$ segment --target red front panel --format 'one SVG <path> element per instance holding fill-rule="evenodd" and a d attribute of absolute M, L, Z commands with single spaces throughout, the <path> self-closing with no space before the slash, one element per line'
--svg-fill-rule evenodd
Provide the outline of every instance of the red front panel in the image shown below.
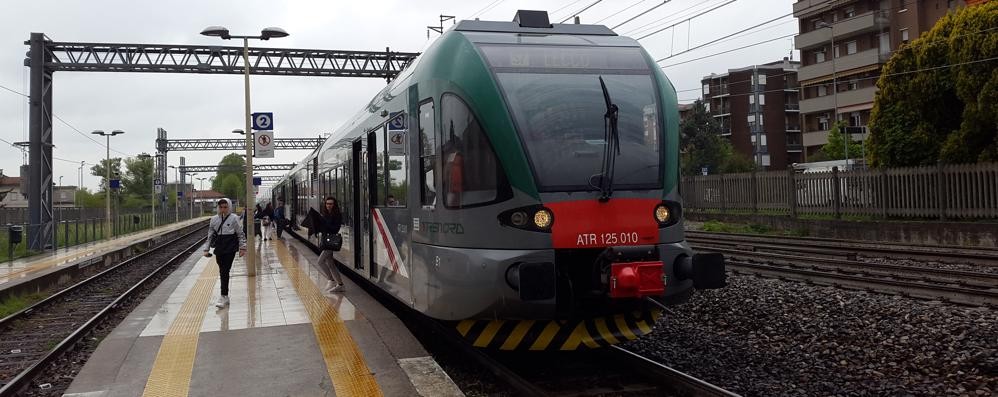
<path fill-rule="evenodd" d="M 597 248 L 613 246 L 653 245 L 658 242 L 658 225 L 654 218 L 654 209 L 662 201 L 657 199 L 639 199 L 615 198 L 605 202 L 594 200 L 567 201 L 544 204 L 553 212 L 552 238 L 554 248 Z"/>

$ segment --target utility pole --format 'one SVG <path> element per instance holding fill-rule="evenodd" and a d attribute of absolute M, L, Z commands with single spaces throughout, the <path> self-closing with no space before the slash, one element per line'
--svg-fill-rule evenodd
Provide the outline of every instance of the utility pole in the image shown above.
<path fill-rule="evenodd" d="M 753 66 L 752 87 L 754 102 L 754 109 L 751 109 L 753 114 L 752 132 L 755 139 L 755 155 L 758 168 L 764 170 L 762 142 L 763 137 L 762 130 L 762 106 L 760 102 L 760 75 L 757 66 Z"/>

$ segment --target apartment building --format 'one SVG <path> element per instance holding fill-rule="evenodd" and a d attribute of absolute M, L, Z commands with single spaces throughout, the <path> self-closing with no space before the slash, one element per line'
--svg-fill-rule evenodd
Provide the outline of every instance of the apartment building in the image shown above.
<path fill-rule="evenodd" d="M 702 79 L 702 94 L 708 109 L 722 126 L 722 135 L 728 138 L 736 151 L 754 159 L 766 169 L 784 169 L 790 164 L 803 161 L 803 147 L 799 120 L 798 69 L 800 63 L 785 58 L 781 61 L 729 70 L 723 74 L 713 74 Z"/>
<path fill-rule="evenodd" d="M 897 48 L 932 28 L 936 21 L 949 11 L 966 5 L 966 1 L 956 0 L 799 0 L 793 6 L 793 12 L 799 23 L 799 33 L 795 38 L 795 47 L 801 51 L 802 64 L 797 72 L 801 87 L 800 107 L 803 144 L 807 154 L 813 154 L 825 144 L 833 119 L 844 120 L 851 127 L 864 127 L 868 123 L 876 90 L 876 83 L 883 65 Z M 864 134 L 854 134 L 853 139 L 864 139 Z"/>

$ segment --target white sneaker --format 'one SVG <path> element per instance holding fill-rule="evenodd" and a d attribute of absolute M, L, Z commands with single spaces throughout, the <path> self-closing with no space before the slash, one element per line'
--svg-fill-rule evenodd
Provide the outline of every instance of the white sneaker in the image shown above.
<path fill-rule="evenodd" d="M 343 284 L 339 284 L 329 289 L 329 292 L 342 292 L 346 289 L 345 288 Z"/>
<path fill-rule="evenodd" d="M 229 300 L 228 296 L 220 296 L 215 304 L 215 306 L 219 308 L 223 308 L 229 304 Z"/>

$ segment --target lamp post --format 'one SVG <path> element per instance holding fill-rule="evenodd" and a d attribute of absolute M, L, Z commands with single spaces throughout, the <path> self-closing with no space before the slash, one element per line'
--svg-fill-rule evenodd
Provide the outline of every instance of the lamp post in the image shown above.
<path fill-rule="evenodd" d="M 77 201 L 77 194 L 80 189 L 82 189 L 83 179 L 83 169 L 85 165 L 85 161 L 81 161 L 80 163 L 80 167 L 78 167 L 78 179 L 79 177 L 77 192 L 74 192 L 74 206 L 78 206 L 79 205 Z"/>
<path fill-rule="evenodd" d="M 204 180 L 209 179 L 206 177 L 197 177 L 199 178 L 195 178 L 200 182 L 199 189 L 199 190 L 203 196 L 204 195 L 204 191 L 203 184 Z M 202 197 L 202 202 L 198 209 L 200 209 L 199 213 L 203 214 L 203 199 Z"/>
<path fill-rule="evenodd" d="M 155 185 L 155 163 L 153 160 L 151 183 L 152 183 L 151 190 L 151 214 L 152 218 L 151 223 L 151 228 L 155 228 L 155 219 L 156 215 L 155 206 L 156 198 Z M 154 156 L 148 154 L 144 153 L 137 156 L 144 161 L 152 161 Z M 154 157 L 158 157 L 161 155 L 158 154 Z"/>
<path fill-rule="evenodd" d="M 169 168 L 173 168 L 175 171 L 175 194 L 174 192 L 175 200 L 175 223 L 179 221 L 179 202 L 180 198 L 177 192 L 179 192 L 179 168 L 175 166 L 169 166 Z"/>
<path fill-rule="evenodd" d="M 110 233 L 112 227 L 111 212 L 111 203 L 110 182 L 111 174 L 110 151 L 110 137 L 115 135 L 124 134 L 124 131 L 119 130 L 115 130 L 110 133 L 106 133 L 101 130 L 94 130 L 91 134 L 105 136 L 106 138 L 106 161 L 105 165 L 106 169 L 106 184 L 105 188 L 106 192 L 106 229 L 105 233 Z"/>
<path fill-rule="evenodd" d="M 268 40 L 272 38 L 279 38 L 288 36 L 287 32 L 280 28 L 270 27 L 263 29 L 259 36 L 232 36 L 227 28 L 219 26 L 211 26 L 201 31 L 202 36 L 218 37 L 224 40 L 235 38 L 243 40 L 244 84 L 245 110 L 245 148 L 246 158 L 245 181 L 245 200 L 247 206 L 253 195 L 252 172 L 253 140 L 251 132 L 250 81 L 249 79 L 250 69 L 248 55 L 248 39 Z M 246 224 L 247 252 L 246 259 L 247 274 L 255 277 L 255 243 L 253 222 L 247 220 Z M 246 215 L 250 215 L 248 205 Z"/>
<path fill-rule="evenodd" d="M 831 48 L 833 87 L 833 125 L 837 127 L 839 121 L 837 95 L 837 75 L 835 58 L 837 58 L 836 54 L 837 50 L 835 45 L 833 25 L 823 21 L 817 24 L 818 27 L 824 29 L 829 29 L 831 40 Z M 850 136 L 847 134 L 843 134 L 844 140 L 844 149 L 846 165 L 848 169 L 848 144 L 850 140 Z M 840 129 L 840 133 L 844 133 L 843 129 Z"/>

